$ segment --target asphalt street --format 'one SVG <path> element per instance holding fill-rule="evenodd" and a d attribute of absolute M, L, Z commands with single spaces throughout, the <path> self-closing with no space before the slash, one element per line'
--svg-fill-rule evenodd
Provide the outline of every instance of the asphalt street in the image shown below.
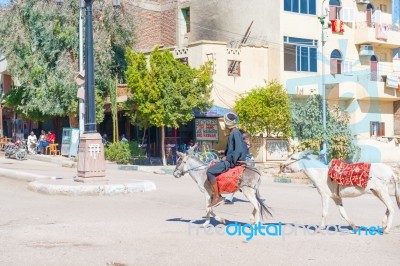
<path fill-rule="evenodd" d="M 332 201 L 327 223 L 331 228 L 317 233 L 313 230 L 313 225 L 319 225 L 321 214 L 321 201 L 317 190 L 306 184 L 275 183 L 265 177 L 261 186 L 261 196 L 272 209 L 274 217 L 264 222 L 274 230 L 281 222 L 284 233 L 277 236 L 255 236 L 249 241 L 245 235 L 230 235 L 216 228 L 201 229 L 197 225 L 204 220 L 204 197 L 188 175 L 176 180 L 172 175 L 138 171 L 117 171 L 114 167 L 111 173 L 118 173 L 119 177 L 131 177 L 155 182 L 158 190 L 127 195 L 103 196 L 74 196 L 46 195 L 29 191 L 26 182 L 0 176 L 0 265 L 158 265 L 399 265 L 400 215 L 396 207 L 393 228 L 388 235 L 367 235 L 365 230 L 359 235 L 355 234 L 348 228 Z M 343 201 L 349 216 L 360 226 L 380 226 L 385 210 L 384 205 L 371 194 Z M 27 161 L 22 163 L 1 159 L 0 167 L 14 169 L 52 176 L 70 176 L 76 169 L 48 163 Z M 252 207 L 242 194 L 237 193 L 234 204 L 220 206 L 214 210 L 233 224 L 237 222 L 242 225 L 248 222 Z M 292 224 L 296 224 L 296 233 L 290 232 L 294 228 Z M 342 227 L 340 232 L 336 232 L 337 225 Z M 392 200 L 395 201 L 391 187 Z"/>

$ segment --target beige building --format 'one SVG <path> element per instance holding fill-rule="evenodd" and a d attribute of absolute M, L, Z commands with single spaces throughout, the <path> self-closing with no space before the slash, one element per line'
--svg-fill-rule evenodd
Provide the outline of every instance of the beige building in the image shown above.
<path fill-rule="evenodd" d="M 368 139 L 372 136 L 387 136 L 400 135 L 399 108 L 400 93 L 399 88 L 400 64 L 400 0 L 324 0 L 245 1 L 235 0 L 206 1 L 193 0 L 189 1 L 178 1 L 177 22 L 177 51 L 188 49 L 188 63 L 194 65 L 209 60 L 214 60 L 220 71 L 216 71 L 213 97 L 217 105 L 230 108 L 236 95 L 275 78 L 285 85 L 289 94 L 300 100 L 313 93 L 323 93 L 324 89 L 329 103 L 338 103 L 342 109 L 350 114 L 352 129 L 359 139 Z M 229 60 L 240 62 L 240 72 L 230 76 L 224 68 L 229 67 Z M 250 35 L 244 45 L 240 45 L 242 39 L 251 22 Z M 226 54 L 229 49 L 236 52 L 237 57 Z M 324 31 L 320 22 L 319 16 L 324 16 Z M 222 42 L 226 42 L 226 47 L 221 49 Z"/>

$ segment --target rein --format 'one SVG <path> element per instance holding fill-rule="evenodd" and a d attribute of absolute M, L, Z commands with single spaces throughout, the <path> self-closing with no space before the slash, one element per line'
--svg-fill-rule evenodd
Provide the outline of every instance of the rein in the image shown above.
<path fill-rule="evenodd" d="M 183 175 L 190 172 L 190 171 L 194 170 L 198 171 L 196 170 L 202 170 L 205 168 L 201 169 L 198 168 L 202 167 L 206 167 L 209 165 L 201 165 L 187 170 L 186 171 L 182 171 L 182 175 Z"/>
<path fill-rule="evenodd" d="M 191 171 L 195 170 L 196 171 L 206 169 L 204 168 L 198 169 L 201 167 L 208 167 L 208 165 L 204 164 L 197 166 L 193 168 L 191 168 L 187 170 L 181 172 L 182 176 L 183 175 L 190 172 Z M 193 157 L 195 159 L 197 158 L 193 156 L 190 157 Z"/>

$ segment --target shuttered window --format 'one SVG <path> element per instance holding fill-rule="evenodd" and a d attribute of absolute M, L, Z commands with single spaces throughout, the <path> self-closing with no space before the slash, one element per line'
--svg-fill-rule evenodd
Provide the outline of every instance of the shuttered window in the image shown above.
<path fill-rule="evenodd" d="M 385 123 L 383 122 L 371 121 L 370 124 L 370 136 L 377 136 L 375 137 L 385 136 Z"/>

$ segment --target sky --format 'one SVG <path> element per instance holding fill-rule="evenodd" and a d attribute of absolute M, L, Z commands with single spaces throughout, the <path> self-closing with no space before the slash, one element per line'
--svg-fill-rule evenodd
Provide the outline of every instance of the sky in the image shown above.
<path fill-rule="evenodd" d="M 0 0 L 0 5 L 9 3 L 11 1 L 9 0 Z"/>

